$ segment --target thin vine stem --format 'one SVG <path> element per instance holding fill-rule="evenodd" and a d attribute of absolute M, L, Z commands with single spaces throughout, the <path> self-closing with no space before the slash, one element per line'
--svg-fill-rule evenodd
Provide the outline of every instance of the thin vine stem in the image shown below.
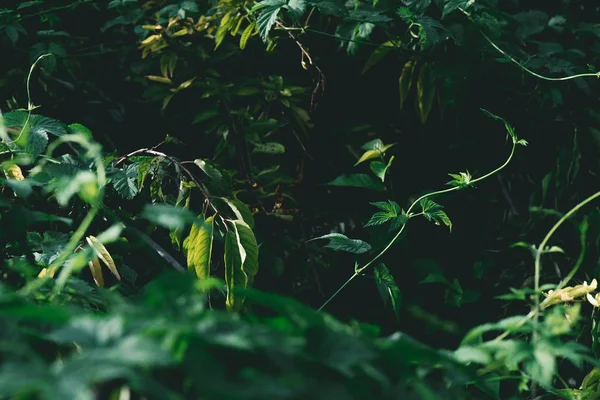
<path fill-rule="evenodd" d="M 482 30 L 481 32 L 482 36 L 486 39 L 491 46 L 509 60 L 519 66 L 523 70 L 532 75 L 540 79 L 548 81 L 565 81 L 579 78 L 592 77 L 600 78 L 600 72 L 594 73 L 586 73 L 578 74 L 562 77 L 550 77 L 539 74 L 531 70 L 526 67 L 520 62 L 508 54 L 491 40 Z"/>
<path fill-rule="evenodd" d="M 330 296 L 318 310 L 318 311 L 322 311 L 344 288 L 365 270 L 375 263 L 379 259 L 393 246 L 403 233 L 410 219 L 423 214 L 424 213 L 411 214 L 411 211 L 423 200 L 427 198 L 436 196 L 456 191 L 463 188 L 461 185 L 428 193 L 421 196 L 411 204 L 406 212 L 408 219 L 401 227 L 397 233 L 386 246 L 383 250 L 382 250 L 373 258 L 363 266 L 359 268 L 355 268 L 354 274 L 335 292 Z M 499 172 L 507 166 L 511 161 L 514 155 L 518 140 L 514 137 L 510 154 L 505 162 L 501 166 L 486 174 L 469 182 L 469 187 Z"/>
<path fill-rule="evenodd" d="M 534 286 L 535 294 L 534 309 L 525 316 L 520 322 L 516 324 L 515 328 L 521 327 L 529 320 L 534 318 L 534 323 L 537 328 L 539 314 L 546 306 L 551 299 L 549 296 L 541 302 L 539 297 L 541 268 L 541 257 L 544 249 L 555 232 L 559 229 L 561 225 L 574 215 L 578 210 L 594 200 L 600 197 L 600 192 L 596 192 L 575 206 L 560 218 L 548 232 L 536 250 L 535 254 L 534 271 Z M 573 277 L 579 268 L 580 261 L 563 280 L 559 284 L 554 290 L 559 290 L 564 288 Z M 492 341 L 497 342 L 502 340 L 510 335 L 510 331 L 506 330 Z"/>

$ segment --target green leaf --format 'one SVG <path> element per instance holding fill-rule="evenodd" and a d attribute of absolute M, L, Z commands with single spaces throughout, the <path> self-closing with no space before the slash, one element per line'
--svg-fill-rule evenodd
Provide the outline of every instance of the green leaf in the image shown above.
<path fill-rule="evenodd" d="M 27 125 L 31 128 L 33 132 L 48 133 L 58 136 L 62 136 L 67 134 L 64 124 L 54 119 L 39 115 L 32 114 Z M 24 111 L 13 111 L 3 115 L 5 126 L 23 128 L 28 118 L 28 113 Z"/>
<path fill-rule="evenodd" d="M 402 109 L 405 102 L 412 86 L 414 72 L 416 65 L 416 61 L 410 59 L 404 66 L 400 75 L 399 80 L 400 105 L 400 109 Z"/>
<path fill-rule="evenodd" d="M 446 0 L 443 7 L 442 19 L 451 13 L 458 9 L 465 11 L 476 1 L 472 0 Z"/>
<path fill-rule="evenodd" d="M 138 192 L 142 190 L 145 181 L 147 176 L 151 169 L 155 161 L 159 160 L 159 158 L 149 157 L 144 157 L 139 161 L 137 168 L 138 173 L 137 176 L 137 180 Z"/>
<path fill-rule="evenodd" d="M 371 250 L 371 246 L 367 243 L 361 240 L 357 239 L 351 239 L 342 234 L 336 233 L 331 233 L 315 238 L 311 239 L 307 242 L 323 239 L 328 239 L 331 241 L 323 247 L 330 248 L 336 251 L 344 251 L 356 254 L 362 254 Z"/>
<path fill-rule="evenodd" d="M 196 217 L 190 210 L 165 204 L 156 204 L 154 205 L 146 205 L 142 213 L 142 217 L 148 220 L 154 224 L 160 226 L 170 229 L 183 229 L 188 224 L 196 222 Z"/>
<path fill-rule="evenodd" d="M 446 183 L 448 185 L 458 187 L 462 189 L 470 185 L 471 185 L 472 176 L 471 175 L 468 170 L 465 172 L 461 172 L 458 174 L 448 174 L 449 176 L 453 178 L 454 179 Z"/>
<path fill-rule="evenodd" d="M 185 209 L 189 209 L 190 202 L 191 198 L 191 186 L 182 180 L 180 183 L 177 201 L 175 205 L 177 207 L 181 207 Z M 181 240 L 184 232 L 184 228 L 178 228 L 170 231 L 170 236 L 172 244 L 179 250 L 181 249 Z"/>
<path fill-rule="evenodd" d="M 393 161 L 395 156 L 391 156 L 387 164 L 384 163 L 380 161 L 374 161 L 370 163 L 370 168 L 373 173 L 383 182 L 384 182 L 387 170 L 389 169 Z"/>
<path fill-rule="evenodd" d="M 421 200 L 420 203 L 424 217 L 429 221 L 434 223 L 437 225 L 443 224 L 448 227 L 451 232 L 452 228 L 452 224 L 449 218 L 446 213 L 441 209 L 444 208 L 440 205 L 427 198 Z"/>
<path fill-rule="evenodd" d="M 193 224 L 189 235 L 184 241 L 183 246 L 186 252 L 188 269 L 194 270 L 198 279 L 207 279 L 210 275 L 210 265 L 212 253 L 213 235 L 213 224 L 214 216 L 206 218 L 203 222 L 197 222 Z"/>
<path fill-rule="evenodd" d="M 78 123 L 74 123 L 67 126 L 70 134 L 81 134 L 89 138 L 89 139 L 93 139 L 92 133 L 90 129 L 83 125 Z"/>
<path fill-rule="evenodd" d="M 394 43 L 391 41 L 387 41 L 375 49 L 367 61 L 365 65 L 361 74 L 363 74 L 382 60 L 390 51 L 394 49 Z M 373 0 L 376 1 L 378 0 Z"/>
<path fill-rule="evenodd" d="M 243 221 L 239 220 L 231 221 L 230 228 L 225 237 L 225 250 L 224 254 L 225 272 L 225 279 L 227 290 L 227 295 L 226 304 L 229 309 L 235 311 L 240 309 L 246 297 L 238 291 L 241 289 L 247 289 L 251 286 L 258 271 L 258 246 L 253 232 L 249 226 Z"/>
<path fill-rule="evenodd" d="M 282 8 L 287 4 L 286 0 L 266 0 L 256 4 L 251 11 L 255 11 L 261 9 L 261 12 L 258 16 L 256 21 L 259 33 L 264 42 L 267 42 L 268 37 L 269 33 L 276 21 L 279 13 Z"/>
<path fill-rule="evenodd" d="M 94 186 L 97 182 L 97 177 L 92 171 L 79 171 L 72 177 L 63 177 L 59 180 L 55 190 L 56 200 L 58 204 L 64 207 L 68 204 L 72 196 L 78 193 L 86 194 L 86 189 Z M 84 200 L 91 200 L 91 195 L 90 198 L 84 197 Z"/>
<path fill-rule="evenodd" d="M 394 221 L 399 225 L 406 223 L 407 217 L 404 211 L 400 209 L 400 206 L 395 202 L 388 200 L 388 202 L 376 202 L 371 204 L 377 207 L 383 211 L 373 214 L 369 221 L 365 226 L 366 227 L 380 225 L 390 221 Z"/>
<path fill-rule="evenodd" d="M 360 187 L 378 191 L 384 191 L 385 187 L 382 183 L 370 175 L 364 174 L 343 174 L 330 182 L 326 184 L 331 186 L 350 187 Z"/>
<path fill-rule="evenodd" d="M 254 143 L 254 147 L 253 151 L 254 153 L 277 154 L 285 154 L 285 148 L 282 144 L 274 142 L 269 142 L 267 143 Z"/>
<path fill-rule="evenodd" d="M 193 161 L 208 177 L 217 182 L 221 180 L 223 176 L 217 167 L 210 160 L 206 159 L 197 159 Z"/>
<path fill-rule="evenodd" d="M 421 68 L 417 82 L 417 105 L 421 122 L 424 124 L 427 120 L 432 107 L 435 96 L 435 89 L 433 73 L 430 64 L 426 64 Z"/>
<path fill-rule="evenodd" d="M 255 224 L 253 216 L 249 208 L 246 204 L 241 201 L 237 199 L 229 199 L 223 197 L 222 200 L 227 203 L 227 204 L 231 209 L 234 213 L 236 217 L 236 219 L 244 221 L 252 230 Z"/>
<path fill-rule="evenodd" d="M 374 276 L 378 291 L 385 305 L 390 301 L 391 301 L 392 308 L 397 318 L 399 318 L 400 307 L 402 302 L 402 295 L 392 275 L 385 264 L 381 263 L 374 268 Z"/>
<path fill-rule="evenodd" d="M 252 22 L 245 28 L 241 35 L 240 39 L 239 46 L 241 50 L 244 50 L 246 46 L 248 40 L 254 31 L 256 27 L 256 23 Z"/>
<path fill-rule="evenodd" d="M 125 199 L 132 199 L 139 193 L 138 184 L 138 163 L 126 165 L 123 169 L 113 168 L 107 170 L 107 177 L 109 181 L 113 186 L 118 194 Z"/>
<path fill-rule="evenodd" d="M 355 164 L 355 166 L 358 165 L 363 162 L 371 159 L 383 157 L 380 151 L 376 150 L 367 150 L 360 158 Z"/>
<path fill-rule="evenodd" d="M 397 143 L 394 143 L 386 145 L 380 140 L 382 139 L 374 139 L 374 140 L 367 142 L 360 148 L 366 151 L 376 151 L 383 154 L 390 148 L 394 146 Z"/>
<path fill-rule="evenodd" d="M 27 233 L 27 241 L 32 250 L 36 262 L 43 266 L 49 266 L 53 261 L 57 259 L 68 242 L 69 236 L 63 233 L 54 231 L 45 231 L 42 236 L 36 232 L 31 232 Z"/>

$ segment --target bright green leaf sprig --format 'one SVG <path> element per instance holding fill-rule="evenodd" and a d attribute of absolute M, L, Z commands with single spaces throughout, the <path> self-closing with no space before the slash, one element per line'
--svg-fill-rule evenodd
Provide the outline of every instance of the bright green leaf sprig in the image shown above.
<path fill-rule="evenodd" d="M 399 230 L 386 246 L 374 257 L 361 267 L 356 266 L 354 274 L 318 309 L 322 310 L 330 302 L 353 280 L 383 256 L 396 242 L 400 237 L 410 219 L 422 215 L 428 220 L 438 225 L 445 225 L 451 230 L 452 224 L 447 214 L 442 210 L 442 206 L 430 199 L 432 197 L 456 191 L 475 184 L 492 176 L 504 169 L 511 161 L 518 145 L 527 146 L 527 141 L 518 137 L 514 128 L 504 119 L 486 110 L 481 109 L 487 116 L 503 122 L 506 130 L 512 141 L 512 146 L 509 156 L 503 164 L 489 173 L 474 179 L 468 171 L 457 174 L 449 174 L 454 179 L 447 183 L 453 187 L 428 193 L 421 196 L 414 201 L 405 212 L 393 201 L 372 203 L 382 211 L 374 214 L 365 226 L 372 226 L 379 225 L 389 222 L 399 225 Z M 359 159 L 359 163 L 370 159 L 372 154 L 368 152 L 374 149 L 362 147 L 367 152 Z M 378 144 L 381 149 L 385 148 L 382 142 L 373 141 L 364 146 Z M 422 212 L 413 213 L 414 209 L 420 205 Z M 341 248 L 337 250 L 345 250 Z"/>

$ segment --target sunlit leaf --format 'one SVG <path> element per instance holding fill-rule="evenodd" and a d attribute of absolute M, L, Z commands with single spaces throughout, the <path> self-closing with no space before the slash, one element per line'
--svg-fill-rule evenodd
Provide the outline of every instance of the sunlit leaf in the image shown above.
<path fill-rule="evenodd" d="M 197 222 L 193 224 L 189 235 L 184 241 L 183 246 L 186 252 L 188 269 L 195 271 L 196 275 L 199 279 L 207 279 L 210 275 L 210 264 L 212 255 L 213 233 L 213 216 L 207 218 L 202 222 Z"/>
<path fill-rule="evenodd" d="M 226 304 L 229 309 L 235 311 L 240 309 L 245 299 L 244 295 L 238 292 L 239 289 L 245 289 L 251 287 L 258 270 L 258 246 L 254 234 L 248 225 L 244 221 L 236 220 L 229 225 L 230 229 L 227 233 L 225 239 L 225 250 L 224 254 L 225 270 L 225 280 L 227 288 L 227 295 Z"/>

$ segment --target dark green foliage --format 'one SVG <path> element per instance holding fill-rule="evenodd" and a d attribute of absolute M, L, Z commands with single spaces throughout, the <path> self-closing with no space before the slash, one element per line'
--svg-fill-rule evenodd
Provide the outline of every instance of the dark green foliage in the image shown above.
<path fill-rule="evenodd" d="M 437 0 L 356 0 L 174 1 L 7 0 L 0 5 L 0 92 L 2 115 L 0 126 L 0 248 L 2 252 L 0 306 L 0 398 L 92 399 L 145 396 L 149 398 L 555 398 L 592 399 L 598 397 L 598 305 L 600 213 L 592 207 L 600 173 L 600 115 L 597 111 L 599 45 L 598 11 L 593 3 L 571 0 L 556 2 Z M 436 229 L 419 218 L 453 230 Z"/>

